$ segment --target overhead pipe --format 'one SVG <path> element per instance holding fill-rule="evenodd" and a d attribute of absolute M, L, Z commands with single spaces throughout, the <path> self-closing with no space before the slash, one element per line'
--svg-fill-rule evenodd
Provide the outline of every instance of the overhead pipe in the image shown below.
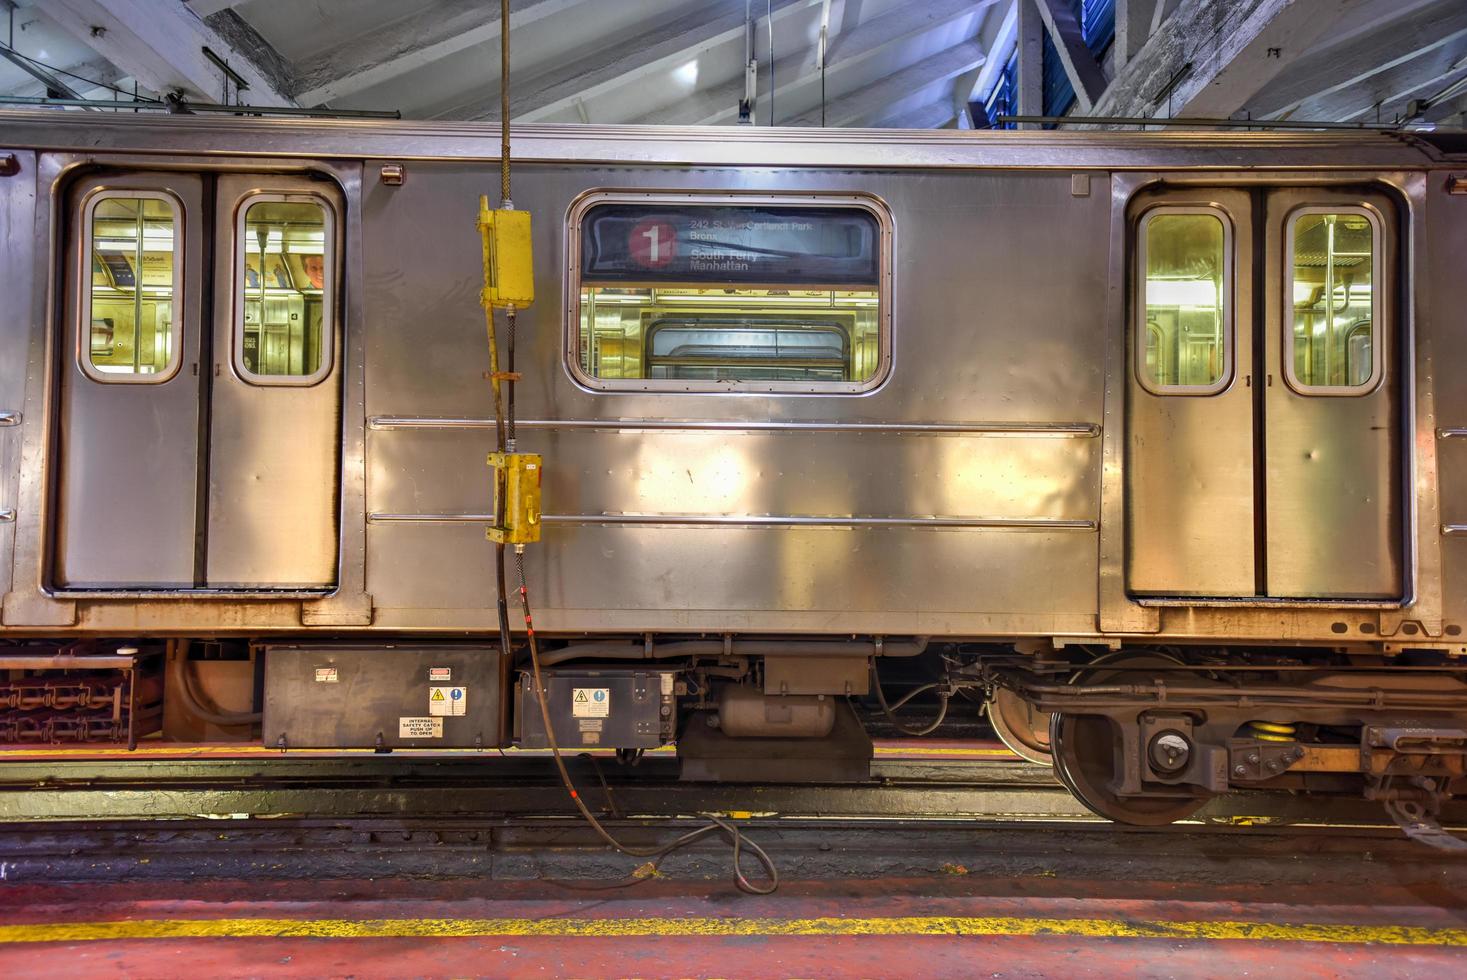
<path fill-rule="evenodd" d="M 542 665 L 549 666 L 572 660 L 589 659 L 632 660 L 655 660 L 688 657 L 716 657 L 720 656 L 761 657 L 881 656 L 909 658 L 921 654 L 928 645 L 927 637 L 916 637 L 912 641 L 890 642 L 880 638 L 871 641 L 777 640 L 700 640 L 638 645 L 608 642 L 576 644 L 540 655 Z"/>

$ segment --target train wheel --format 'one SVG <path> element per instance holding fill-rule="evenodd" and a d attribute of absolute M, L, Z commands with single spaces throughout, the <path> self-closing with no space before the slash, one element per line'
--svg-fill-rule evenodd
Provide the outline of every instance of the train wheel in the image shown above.
<path fill-rule="evenodd" d="M 1039 711 L 1012 691 L 1005 688 L 997 688 L 987 706 L 989 720 L 999 740 L 1015 754 L 1032 763 L 1047 765 L 1051 764 L 1050 739 L 1051 713 Z"/>
<path fill-rule="evenodd" d="M 1120 737 L 1112 721 L 1104 716 L 1055 713 L 1051 719 L 1050 742 L 1056 776 L 1088 809 L 1100 816 L 1119 823 L 1146 826 L 1162 826 L 1190 816 L 1207 803 L 1207 796 L 1180 787 L 1176 796 L 1120 796 L 1112 788 L 1119 782 L 1117 768 L 1120 763 Z M 1131 671 L 1107 670 L 1106 666 L 1145 667 L 1164 667 L 1178 662 L 1164 655 L 1153 653 L 1119 652 L 1098 658 L 1089 668 L 1072 679 L 1075 684 L 1102 683 L 1124 679 Z"/>

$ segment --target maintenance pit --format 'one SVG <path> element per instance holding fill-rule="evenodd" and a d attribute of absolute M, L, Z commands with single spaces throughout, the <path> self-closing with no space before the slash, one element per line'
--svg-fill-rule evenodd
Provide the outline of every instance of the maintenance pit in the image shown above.
<path fill-rule="evenodd" d="M 997 743 L 877 741 L 876 781 L 860 786 L 764 786 L 757 791 L 677 781 L 668 753 L 652 753 L 632 772 L 609 755 L 577 760 L 576 775 L 601 820 L 632 847 L 665 840 L 696 825 L 692 812 L 720 811 L 769 854 L 782 878 L 774 896 L 738 896 L 726 843 L 712 839 L 668 855 L 653 871 L 605 850 L 564 801 L 545 754 L 407 756 L 302 754 L 268 760 L 260 750 L 146 749 L 62 761 L 53 750 L 21 750 L 0 756 L 0 800 L 13 821 L 0 826 L 6 901 L 0 916 L 0 966 L 9 976 L 132 976 L 184 964 L 200 975 L 591 975 L 822 976 L 859 961 L 862 974 L 947 978 L 980 969 L 997 975 L 1211 975 L 1222 956 L 1233 970 L 1353 976 L 1456 973 L 1467 960 L 1467 866 L 1403 838 L 1373 807 L 1343 814 L 1259 794 L 1168 828 L 1122 828 L 1095 820 L 1043 769 L 1015 758 Z M 12 822 L 26 813 L 51 815 L 47 821 Z"/>

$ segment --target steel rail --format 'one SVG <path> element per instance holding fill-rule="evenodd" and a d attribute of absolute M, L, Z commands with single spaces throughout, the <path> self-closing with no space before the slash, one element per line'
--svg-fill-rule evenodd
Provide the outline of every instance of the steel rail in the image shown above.
<path fill-rule="evenodd" d="M 499 759 L 485 752 L 437 760 L 382 757 L 176 760 L 116 759 L 58 763 L 52 760 L 0 763 L 0 823 L 29 824 L 74 821 L 123 821 L 141 824 L 204 818 L 243 820 L 294 818 L 345 819 L 387 815 L 396 818 L 562 821 L 572 816 L 570 805 L 543 757 Z M 878 760 L 869 782 L 841 784 L 708 784 L 677 781 L 674 760 L 648 758 L 636 769 L 623 769 L 605 759 L 603 786 L 583 759 L 569 759 L 592 809 L 645 821 L 674 820 L 705 812 L 736 814 L 762 823 L 878 821 L 900 823 L 944 822 L 1016 824 L 1051 821 L 1093 823 L 1097 821 L 1045 768 L 1014 760 L 950 761 L 924 759 Z M 1193 819 L 1193 823 L 1392 827 L 1380 805 L 1354 798 L 1243 792 L 1213 798 Z M 1463 823 L 1467 809 L 1448 805 L 1445 823 Z"/>

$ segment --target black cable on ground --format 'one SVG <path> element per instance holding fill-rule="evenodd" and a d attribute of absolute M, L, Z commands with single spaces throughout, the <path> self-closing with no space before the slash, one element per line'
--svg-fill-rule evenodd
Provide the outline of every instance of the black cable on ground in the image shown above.
<path fill-rule="evenodd" d="M 771 895 L 779 886 L 778 871 L 771 858 L 759 845 L 747 839 L 737 827 L 714 814 L 700 813 L 710 824 L 682 835 L 663 845 L 646 848 L 632 847 L 616 839 L 588 808 L 576 789 L 565 764 L 552 724 L 528 599 L 522 552 L 516 550 L 516 556 L 520 601 L 523 612 L 535 688 L 548 743 L 563 785 L 581 815 L 601 840 L 616 851 L 631 856 L 651 859 L 626 878 L 601 888 L 619 888 L 634 885 L 654 874 L 662 860 L 672 853 L 716 833 L 728 840 L 732 848 L 733 876 L 737 887 L 748 894 Z M 763 869 L 769 881 L 767 886 L 755 885 L 743 872 L 741 861 L 744 847 L 749 850 Z"/>
<path fill-rule="evenodd" d="M 714 814 L 700 814 L 710 823 L 658 847 L 636 848 L 623 844 L 610 834 L 582 800 L 570 776 L 555 735 L 543 681 L 537 641 L 535 637 L 524 570 L 523 545 L 515 545 L 515 558 L 520 596 L 536 694 L 553 759 L 564 787 L 583 818 L 606 844 L 627 856 L 651 858 L 630 876 L 607 887 L 618 888 L 636 884 L 655 873 L 659 864 L 667 855 L 711 835 L 720 834 L 731 843 L 734 879 L 738 889 L 753 894 L 769 895 L 778 888 L 778 871 L 766 852 L 752 841 L 748 841 L 736 827 Z M 507 328 L 506 373 L 499 374 L 497 340 L 492 308 L 486 306 L 494 399 L 497 451 L 515 451 L 515 381 L 514 364 L 516 313 L 512 307 L 506 312 Z M 512 208 L 510 152 L 509 41 L 510 29 L 509 0 L 501 0 L 501 207 Z M 510 653 L 503 543 L 496 546 L 497 587 L 502 652 L 506 659 Z M 751 851 L 769 879 L 768 886 L 757 886 L 746 877 L 740 865 L 744 847 Z M 498 507 L 495 520 L 500 527 L 504 524 L 504 487 L 497 488 Z M 615 806 L 609 786 L 592 760 L 614 813 Z M 501 402 L 500 378 L 508 381 L 507 406 Z"/>
<path fill-rule="evenodd" d="M 893 706 L 888 704 L 881 682 L 874 658 L 872 658 L 871 669 L 873 685 L 878 701 L 887 720 L 902 733 L 915 737 L 928 735 L 937 729 L 944 721 L 948 710 L 949 698 L 945 693 L 939 692 L 940 705 L 938 713 L 934 720 L 924 727 L 917 729 L 909 728 L 897 719 L 894 712 L 920 694 L 938 687 L 936 683 L 927 684 L 907 694 Z"/>

